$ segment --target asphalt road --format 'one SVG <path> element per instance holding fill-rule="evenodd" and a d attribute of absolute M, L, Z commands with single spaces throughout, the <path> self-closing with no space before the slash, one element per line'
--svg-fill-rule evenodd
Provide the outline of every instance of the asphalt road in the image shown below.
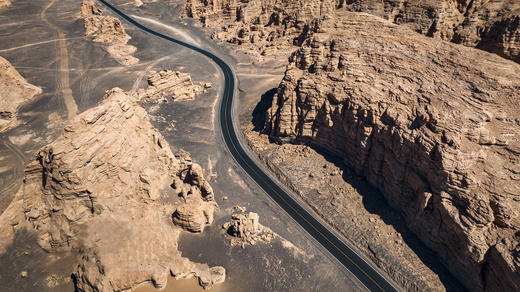
<path fill-rule="evenodd" d="M 193 50 L 209 58 L 219 66 L 224 76 L 225 81 L 219 113 L 222 134 L 228 149 L 236 161 L 262 189 L 318 242 L 327 250 L 371 291 L 398 291 L 395 287 L 382 275 L 362 258 L 357 253 L 349 244 L 344 242 L 317 220 L 302 206 L 280 187 L 278 182 L 273 181 L 254 161 L 243 148 L 239 140 L 234 126 L 232 112 L 233 99 L 235 91 L 235 79 L 231 67 L 217 56 L 208 51 L 157 32 L 141 24 L 104 0 L 98 0 L 127 21 L 139 28 L 153 35 Z"/>

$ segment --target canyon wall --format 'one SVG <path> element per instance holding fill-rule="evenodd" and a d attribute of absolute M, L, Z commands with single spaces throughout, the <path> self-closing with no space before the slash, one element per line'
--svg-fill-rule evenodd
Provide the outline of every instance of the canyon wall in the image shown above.
<path fill-rule="evenodd" d="M 316 32 L 289 59 L 289 65 L 268 112 L 265 129 L 273 139 L 315 145 L 343 157 L 345 164 L 353 168 L 381 191 L 389 203 L 404 214 L 408 225 L 426 244 L 436 251 L 453 274 L 471 291 L 519 291 L 520 275 L 520 167 L 520 65 L 486 52 L 419 35 L 406 28 L 368 14 L 345 12 L 325 16 L 316 23 Z"/>
<path fill-rule="evenodd" d="M 328 0 L 313 1 L 303 0 L 292 0 L 288 1 L 278 0 L 263 1 L 259 0 L 247 1 L 223 0 L 208 1 L 194 0 L 188 0 L 185 7 L 185 17 L 196 18 L 204 27 L 217 27 L 218 29 L 213 33 L 212 38 L 239 45 L 242 50 L 249 54 L 261 59 L 267 56 L 279 57 L 284 60 L 312 31 L 311 21 L 335 10 L 335 4 Z"/>
<path fill-rule="evenodd" d="M 288 54 L 287 49 L 302 42 L 312 29 L 312 20 L 339 10 L 346 10 L 370 13 L 387 19 L 397 24 L 402 24 L 419 33 L 495 53 L 520 63 L 520 2 L 516 0 L 473 1 L 465 0 L 418 0 L 322 0 L 318 1 L 300 0 L 281 1 L 277 0 L 264 1 L 256 0 L 249 1 L 223 0 L 206 1 L 202 0 L 188 0 L 185 9 L 185 16 L 195 18 L 204 26 L 218 28 L 212 38 L 240 45 L 242 49 L 253 55 L 263 56 Z"/>
<path fill-rule="evenodd" d="M 491 1 L 483 0 L 470 1 L 466 0 L 418 0 L 354 0 L 348 1 L 340 0 L 337 7 L 344 7 L 352 11 L 365 12 L 385 18 L 397 24 L 403 24 L 420 33 L 472 47 L 476 47 L 497 54 L 520 63 L 520 2 L 516 0 L 495 0 Z"/>

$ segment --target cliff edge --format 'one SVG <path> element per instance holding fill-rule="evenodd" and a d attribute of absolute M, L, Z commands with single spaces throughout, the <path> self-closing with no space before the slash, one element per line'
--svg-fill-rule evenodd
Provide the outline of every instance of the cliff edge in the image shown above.
<path fill-rule="evenodd" d="M 239 45 L 242 50 L 260 59 L 267 57 L 283 58 L 292 50 L 292 46 L 297 46 L 316 29 L 312 23 L 315 19 L 332 14 L 336 11 L 347 11 L 363 12 L 382 17 L 397 24 L 401 24 L 415 31 L 428 36 L 485 50 L 520 63 L 520 2 L 516 0 L 493 1 L 443 0 L 326 0 L 315 1 L 303 0 L 282 1 L 278 0 L 264 1 L 257 0 L 245 1 L 218 0 L 214 1 L 194 0 L 187 0 L 184 16 L 196 19 L 204 26 L 217 28 L 212 38 Z"/>
<path fill-rule="evenodd" d="M 520 86 L 520 65 L 489 53 L 424 37 L 377 17 L 361 13 L 339 12 L 335 17 L 324 17 L 317 24 L 319 33 L 315 33 L 290 58 L 290 63 L 269 110 L 265 128 L 273 139 L 315 145 L 341 156 L 346 164 L 364 176 L 383 193 L 390 205 L 403 213 L 410 228 L 429 246 L 437 252 L 454 275 L 471 291 L 520 290 L 519 232 L 520 188 Z"/>

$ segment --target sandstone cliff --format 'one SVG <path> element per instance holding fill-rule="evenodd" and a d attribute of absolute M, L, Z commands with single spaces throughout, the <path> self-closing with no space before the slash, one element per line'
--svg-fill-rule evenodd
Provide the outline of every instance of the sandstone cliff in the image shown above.
<path fill-rule="evenodd" d="M 13 232 L 23 227 L 36 232 L 40 246 L 50 252 L 75 250 L 80 253 L 81 259 L 73 275 L 77 291 L 126 291 L 142 283 L 151 282 L 158 288 L 165 287 L 169 273 L 178 278 L 197 276 L 204 288 L 225 280 L 225 268 L 194 263 L 183 257 L 177 249 L 177 242 L 181 229 L 174 226 L 174 223 L 192 231 L 201 231 L 204 226 L 212 222 L 213 214 L 217 207 L 212 190 L 202 174 L 202 168 L 185 155 L 174 155 L 164 138 L 150 123 L 146 111 L 135 102 L 134 98 L 117 88 L 108 92 L 101 104 L 73 118 L 65 128 L 63 133 L 57 140 L 41 149 L 34 160 L 26 167 L 24 181 L 12 204 L 0 217 L 0 223 L 3 245 L 8 244 Z M 172 219 L 173 214 L 184 208 L 195 210 L 181 222 Z M 196 230 L 187 226 L 198 226 Z"/>
<path fill-rule="evenodd" d="M 274 0 L 266 1 L 248 1 L 217 0 L 213 1 L 188 0 L 185 7 L 185 16 L 195 18 L 205 26 L 216 27 L 217 31 L 213 34 L 213 38 L 240 45 L 241 49 L 256 57 L 270 56 L 285 57 L 291 50 L 292 45 L 297 45 L 303 41 L 313 29 L 312 21 L 318 17 L 332 13 L 336 10 L 347 10 L 368 13 L 383 17 L 397 24 L 403 24 L 420 33 L 492 52 L 520 63 L 520 2 L 516 0 L 475 1 L 461 0 L 421 0 L 417 1 L 399 0 L 322 0 L 318 1 L 302 0 L 278 1 Z"/>
<path fill-rule="evenodd" d="M 343 157 L 345 162 L 381 190 L 390 204 L 404 213 L 409 226 L 423 241 L 437 252 L 448 267 L 469 290 L 518 290 L 520 281 L 519 238 L 520 220 L 518 212 L 520 208 L 520 113 L 520 66 L 492 54 L 416 35 L 407 29 L 366 14 L 342 12 L 335 18 L 325 18 L 318 23 L 318 31 L 329 32 L 315 34 L 292 56 L 284 78 L 279 87 L 266 121 L 266 129 L 273 138 L 317 145 Z"/>
<path fill-rule="evenodd" d="M 33 99 L 35 95 L 41 93 L 41 89 L 28 83 L 6 59 L 0 57 L 0 133 L 16 125 L 16 117 L 19 107 L 23 104 Z"/>
<path fill-rule="evenodd" d="M 261 59 L 266 56 L 284 59 L 295 49 L 294 45 L 299 45 L 307 36 L 312 29 L 309 25 L 312 20 L 334 10 L 334 2 L 327 0 L 314 1 L 302 0 L 294 0 L 286 1 L 278 0 L 262 1 L 258 0 L 248 1 L 220 0 L 212 1 L 188 0 L 185 7 L 185 16 L 197 19 L 204 26 L 220 28 L 211 36 L 215 39 L 239 45 L 245 52 Z"/>
<path fill-rule="evenodd" d="M 421 0 L 417 1 L 395 0 L 357 0 L 351 1 L 339 0 L 338 7 L 345 7 L 350 10 L 367 12 L 390 20 L 397 24 L 403 24 L 420 33 L 431 36 L 496 53 L 520 63 L 520 2 L 516 0 L 496 0 L 492 1 L 478 0 L 474 1 L 462 0 L 441 0 Z"/>
<path fill-rule="evenodd" d="M 119 63 L 123 65 L 132 65 L 138 63 L 140 60 L 133 56 L 136 50 L 136 47 L 126 44 L 131 38 L 125 31 L 121 22 L 118 18 L 102 15 L 102 11 L 95 6 L 94 2 L 86 0 L 83 0 L 79 16 L 84 22 L 86 38 L 92 38 L 92 41 L 103 43 L 106 51 Z"/>

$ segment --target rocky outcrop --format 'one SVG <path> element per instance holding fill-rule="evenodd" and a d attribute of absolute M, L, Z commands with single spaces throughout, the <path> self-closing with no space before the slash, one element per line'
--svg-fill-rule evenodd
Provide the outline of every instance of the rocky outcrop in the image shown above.
<path fill-rule="evenodd" d="M 441 0 L 422 0 L 418 1 L 396 0 L 326 0 L 316 1 L 302 0 L 280 1 L 240 1 L 222 0 L 216 1 L 188 0 L 185 7 L 185 16 L 197 19 L 202 25 L 217 28 L 213 38 L 235 44 L 248 53 L 261 59 L 265 56 L 284 57 L 292 51 L 292 46 L 300 44 L 314 29 L 312 21 L 337 10 L 347 10 L 359 12 L 365 12 L 385 18 L 397 24 L 402 24 L 422 34 L 486 50 L 520 63 L 520 3 L 516 0 L 495 1 Z"/>
<path fill-rule="evenodd" d="M 34 96 L 42 92 L 40 88 L 28 83 L 6 59 L 0 57 L 0 132 L 4 132 L 17 124 L 16 114 L 20 106 L 29 101 L 33 100 Z"/>
<path fill-rule="evenodd" d="M 257 58 L 262 59 L 267 56 L 284 59 L 295 49 L 294 45 L 299 45 L 306 37 L 312 29 L 311 21 L 334 10 L 334 1 L 324 0 L 317 1 L 299 0 L 284 1 L 280 0 L 261 1 L 259 0 L 247 1 L 221 0 L 215 1 L 187 0 L 185 8 L 185 16 L 197 19 L 203 26 L 220 28 L 211 36 L 215 39 L 239 45 L 241 49 Z"/>
<path fill-rule="evenodd" d="M 174 155 L 160 133 L 152 126 L 144 109 L 138 105 L 133 97 L 116 88 L 108 92 L 101 104 L 73 118 L 65 128 L 63 133 L 57 140 L 41 149 L 34 160 L 26 167 L 24 181 L 12 204 L 0 217 L 3 244 L 7 235 L 22 227 L 24 222 L 37 234 L 39 245 L 49 252 L 74 250 L 80 252 L 81 260 L 73 274 L 74 282 L 78 291 L 126 291 L 142 283 L 151 282 L 158 288 L 165 287 L 169 273 L 178 278 L 197 276 L 205 288 L 225 280 L 225 268 L 193 263 L 182 257 L 177 248 L 177 242 L 181 229 L 174 226 L 171 221 L 172 214 L 179 208 L 202 208 L 207 218 L 212 218 L 217 205 L 211 188 L 202 175 L 202 169 L 186 155 Z"/>
<path fill-rule="evenodd" d="M 274 238 L 279 236 L 273 232 L 268 228 L 259 223 L 259 214 L 250 211 L 248 214 L 240 213 L 233 214 L 231 222 L 226 222 L 222 227 L 228 232 L 226 233 L 232 236 L 231 243 L 232 246 L 240 245 L 243 249 L 246 245 L 255 245 L 258 241 L 269 242 Z"/>
<path fill-rule="evenodd" d="M 117 18 L 109 16 L 103 16 L 102 11 L 95 6 L 94 2 L 86 0 L 84 0 L 80 9 L 80 18 L 84 20 L 85 33 L 85 37 L 91 39 L 95 42 L 103 43 L 106 51 L 119 63 L 123 65 L 132 65 L 137 63 L 140 61 L 133 56 L 137 48 L 126 43 L 132 38 L 126 33 L 120 20 Z"/>
<path fill-rule="evenodd" d="M 182 197 L 184 199 L 184 203 L 178 207 L 173 214 L 173 222 L 184 229 L 194 232 L 202 232 L 204 227 L 213 222 L 213 214 L 217 206 L 217 205 L 214 199 L 214 194 L 212 189 L 208 182 L 204 179 L 202 168 L 197 164 L 192 164 L 187 171 L 181 173 L 174 180 L 173 186 L 179 190 L 178 196 Z"/>
<path fill-rule="evenodd" d="M 365 176 L 369 182 L 381 190 L 390 205 L 403 213 L 410 228 L 428 245 L 436 251 L 450 270 L 469 290 L 518 290 L 520 281 L 520 263 L 518 259 L 520 220 L 519 214 L 520 206 L 520 122 L 518 109 L 520 104 L 520 65 L 485 52 L 416 35 L 407 29 L 367 14 L 341 12 L 335 17 L 325 17 L 318 24 L 318 30 L 329 33 L 315 33 L 290 59 L 290 63 L 269 111 L 265 129 L 275 139 L 313 144 L 343 157 L 346 164 Z"/>
<path fill-rule="evenodd" d="M 482 0 L 473 1 L 463 0 L 445 0 L 441 1 L 435 0 L 408 1 L 402 0 L 361 0 L 347 1 L 341 0 L 338 7 L 345 7 L 350 10 L 366 12 L 383 17 L 396 23 L 405 25 L 418 32 L 426 35 L 439 38 L 468 46 L 475 47 L 498 54 L 520 63 L 520 2 L 516 0 L 486 1 Z"/>
<path fill-rule="evenodd" d="M 148 88 L 139 92 L 141 98 L 146 98 L 154 100 L 171 98 L 176 101 L 185 100 L 193 100 L 195 96 L 203 93 L 205 89 L 211 87 L 211 83 L 193 83 L 189 74 L 176 71 L 165 70 L 158 72 L 151 72 L 148 78 Z"/>

